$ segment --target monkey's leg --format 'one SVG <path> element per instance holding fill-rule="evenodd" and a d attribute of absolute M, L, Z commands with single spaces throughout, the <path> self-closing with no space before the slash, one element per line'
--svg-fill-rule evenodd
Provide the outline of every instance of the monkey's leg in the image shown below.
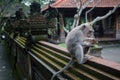
<path fill-rule="evenodd" d="M 88 47 L 84 47 L 84 51 L 85 57 L 88 57 L 86 58 L 91 59 L 92 57 L 94 57 L 89 55 L 91 49 L 89 48 L 91 47 L 86 46 Z"/>
<path fill-rule="evenodd" d="M 89 54 L 91 49 L 89 48 L 91 47 L 86 46 L 84 47 L 84 51 L 85 57 L 86 57 L 90 58 Z"/>
<path fill-rule="evenodd" d="M 84 54 L 83 47 L 81 45 L 77 45 L 75 48 L 75 58 L 76 58 L 78 63 L 81 64 L 85 63 L 88 59 L 88 58 L 84 56 Z"/>
<path fill-rule="evenodd" d="M 90 47 L 85 46 L 83 49 L 84 49 L 84 54 L 89 54 Z"/>

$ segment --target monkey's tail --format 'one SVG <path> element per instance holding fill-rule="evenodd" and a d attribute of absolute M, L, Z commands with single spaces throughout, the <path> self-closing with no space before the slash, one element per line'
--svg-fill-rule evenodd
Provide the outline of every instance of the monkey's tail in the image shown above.
<path fill-rule="evenodd" d="M 51 79 L 52 80 L 56 77 L 54 76 L 60 76 L 58 74 L 62 73 L 63 71 L 68 69 L 74 62 L 74 58 L 71 58 L 71 59 L 66 66 L 65 66 L 60 70 L 54 74 L 53 75 Z"/>

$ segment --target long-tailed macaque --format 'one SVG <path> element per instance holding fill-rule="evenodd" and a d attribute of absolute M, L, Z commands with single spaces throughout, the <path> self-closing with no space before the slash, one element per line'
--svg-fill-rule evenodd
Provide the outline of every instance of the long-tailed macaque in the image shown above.
<path fill-rule="evenodd" d="M 69 33 L 66 38 L 65 42 L 68 50 L 71 55 L 72 56 L 76 59 L 79 64 L 85 63 L 87 61 L 87 57 L 84 55 L 88 53 L 84 53 L 84 48 L 88 47 L 93 46 L 94 43 L 95 45 L 94 30 L 90 23 L 86 23 L 81 25 L 77 27 L 76 27 L 71 31 Z"/>
<path fill-rule="evenodd" d="M 86 56 L 84 55 L 89 53 L 88 50 L 89 52 L 89 47 L 93 46 L 94 43 L 95 45 L 96 40 L 95 42 L 94 34 L 93 36 L 94 31 L 90 23 L 85 23 L 83 24 L 79 25 L 81 26 L 76 27 L 69 32 L 66 38 L 65 43 L 67 47 L 67 49 L 71 55 L 71 59 L 67 65 L 55 74 L 52 76 L 51 80 L 53 80 L 56 75 L 59 77 L 58 73 L 59 74 L 71 66 L 75 61 L 76 59 L 78 63 L 81 64 L 85 63 L 89 58 Z"/>

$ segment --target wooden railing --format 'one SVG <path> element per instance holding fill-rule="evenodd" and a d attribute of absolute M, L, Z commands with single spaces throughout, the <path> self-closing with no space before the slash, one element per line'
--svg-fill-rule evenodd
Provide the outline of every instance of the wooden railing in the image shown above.
<path fill-rule="evenodd" d="M 7 38 L 6 40 L 7 46 L 10 50 L 11 53 L 8 55 L 10 56 L 13 63 L 13 67 L 16 67 L 16 69 L 14 68 L 18 73 L 19 74 L 21 79 L 19 80 L 25 80 L 23 79 L 32 80 L 50 80 L 50 79 L 54 73 L 58 71 L 64 67 L 69 61 L 71 57 L 70 56 L 70 55 L 66 49 L 54 44 L 48 42 L 42 41 L 37 42 L 33 44 L 30 50 L 31 51 L 26 51 L 25 46 L 26 39 L 23 37 L 18 37 L 15 39 L 11 38 L 13 37 L 7 34 Z M 120 64 L 113 62 L 108 61 L 97 57 L 92 57 L 91 59 L 87 61 L 87 63 L 81 65 L 76 62 L 67 70 L 62 73 L 61 76 L 62 77 L 69 80 L 120 80 Z M 59 80 L 60 79 L 56 77 L 57 80 Z"/>

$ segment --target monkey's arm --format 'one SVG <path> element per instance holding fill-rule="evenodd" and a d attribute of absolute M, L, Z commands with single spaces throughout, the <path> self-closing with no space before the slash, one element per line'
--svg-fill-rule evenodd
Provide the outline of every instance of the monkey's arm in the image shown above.
<path fill-rule="evenodd" d="M 93 47 L 95 45 L 90 43 L 91 42 L 85 42 L 81 45 L 84 47 Z"/>
<path fill-rule="evenodd" d="M 93 47 L 97 42 L 95 39 L 96 38 L 86 38 L 83 42 L 83 46 Z"/>

